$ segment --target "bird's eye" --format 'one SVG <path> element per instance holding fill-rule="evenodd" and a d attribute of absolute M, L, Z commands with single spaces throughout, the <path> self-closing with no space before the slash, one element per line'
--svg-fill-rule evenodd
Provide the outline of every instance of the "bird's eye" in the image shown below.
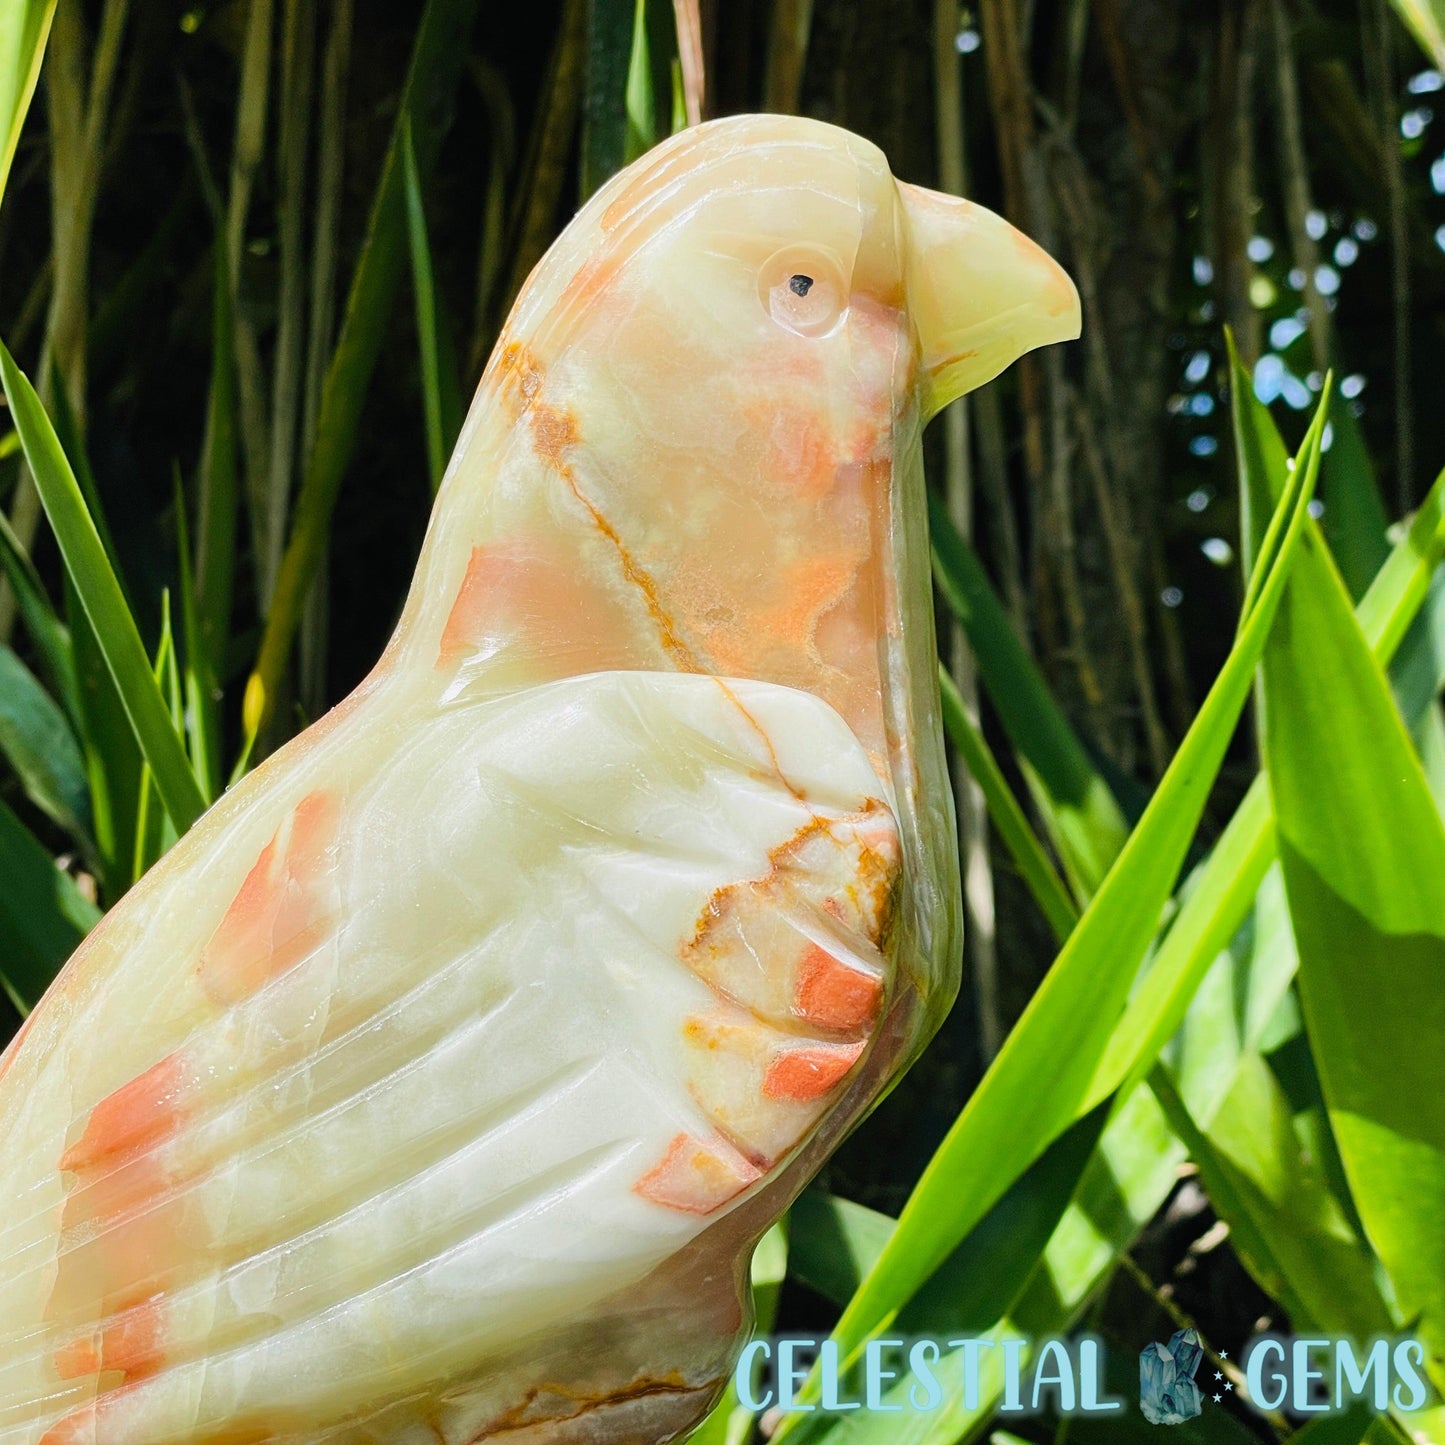
<path fill-rule="evenodd" d="M 828 335 L 837 325 L 847 310 L 847 290 L 842 268 L 835 257 L 824 248 L 792 246 L 778 252 L 763 267 L 759 280 L 760 299 L 774 322 L 799 335 L 813 337 Z"/>

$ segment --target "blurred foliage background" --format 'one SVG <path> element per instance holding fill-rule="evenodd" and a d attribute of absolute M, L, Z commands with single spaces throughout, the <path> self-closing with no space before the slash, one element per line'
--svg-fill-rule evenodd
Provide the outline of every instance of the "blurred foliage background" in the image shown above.
<path fill-rule="evenodd" d="M 1083 341 L 1034 356 L 948 413 L 927 441 L 968 906 L 966 990 L 935 1047 L 842 1152 L 759 1259 L 760 1306 L 794 1329 L 830 1329 L 1162 777 L 1235 643 L 1250 550 L 1286 477 L 1269 418 L 1230 404 L 1229 326 L 1245 369 L 1235 376 L 1297 445 L 1334 369 L 1314 515 L 1356 600 L 1424 500 L 1445 444 L 1445 412 L 1436 399 L 1445 300 L 1445 45 L 1435 0 L 801 0 L 546 0 L 501 14 L 472 0 L 241 0 L 212 4 L 11 1 L 0 21 L 0 120 L 22 104 L 49 42 L 0 205 L 0 331 L 55 426 L 54 448 L 21 420 L 13 365 L 0 422 L 0 755 L 0 1035 L 7 1036 L 78 938 L 233 775 L 321 714 L 365 676 L 393 626 L 464 407 L 518 286 L 583 197 L 661 135 L 696 118 L 749 110 L 795 111 L 850 127 L 882 145 L 899 177 L 971 196 L 1006 214 L 1065 263 L 1084 297 Z M 1329 1117 L 1337 1101 L 1300 1015 L 1291 939 L 1283 984 L 1228 1047 L 1244 1073 L 1201 1072 L 1209 1119 L 1190 1100 L 1187 1026 L 1144 1115 L 1121 1093 L 1080 1090 L 1077 1112 L 999 1183 L 1008 1193 L 926 1288 L 970 1301 L 978 1330 L 1005 1316 L 1057 1329 L 1084 1319 L 1134 1348 L 1192 1318 L 1219 1342 L 1322 1317 L 1318 1295 L 1354 1287 L 1279 1253 L 1281 1237 L 1311 1230 L 1370 1254 Z M 88 621 L 84 555 L 115 576 L 179 747 L 180 777 L 142 736 L 103 627 Z M 1260 741 L 1226 718 L 1218 744 L 1223 763 L 1188 862 L 1211 860 L 1260 765 Z M 1208 951 L 1245 968 L 1290 932 L 1275 874 Z M 1438 657 L 1423 623 L 1409 634 L 1411 724 L 1431 782 L 1439 777 Z M 1075 1194 L 1101 1168 L 1104 1098 L 1127 1114 L 1109 1190 Z M 1184 1430 L 1192 1438 L 1273 1438 L 1258 1416 L 1222 1410 Z M 1271 1144 L 1265 1176 L 1234 1177 L 1260 1140 L 1231 1138 L 1233 1088 Z M 1049 1246 L 1075 1260 L 1045 1288 L 1031 1271 Z M 999 1260 L 1014 1292 L 977 1290 L 981 1260 Z M 988 1414 L 940 1425 L 929 1440 L 977 1436 Z M 1101 1257 L 1069 1234 L 1069 1209 L 1087 1214 Z M 1298 681 L 1279 652 L 1265 672 L 1281 697 Z M 709 1429 L 742 1440 L 752 1422 L 723 1412 Z M 1377 1296 L 1351 1323 L 1388 1315 Z"/>

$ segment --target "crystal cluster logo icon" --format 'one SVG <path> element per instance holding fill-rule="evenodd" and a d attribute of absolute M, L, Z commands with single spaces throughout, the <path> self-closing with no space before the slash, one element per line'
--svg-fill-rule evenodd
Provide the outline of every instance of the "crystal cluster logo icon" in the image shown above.
<path fill-rule="evenodd" d="M 1193 1377 L 1204 1354 L 1198 1334 L 1193 1328 L 1176 1331 L 1167 1344 L 1151 1343 L 1140 1353 L 1140 1407 L 1147 1420 L 1154 1424 L 1174 1425 L 1183 1423 L 1202 1414 L 1202 1400 L 1199 1388 Z"/>

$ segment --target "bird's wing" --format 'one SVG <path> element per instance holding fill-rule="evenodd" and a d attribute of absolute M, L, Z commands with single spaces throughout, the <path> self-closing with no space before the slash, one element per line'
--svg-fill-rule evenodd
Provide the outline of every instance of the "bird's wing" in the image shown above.
<path fill-rule="evenodd" d="M 422 722 L 390 719 L 310 773 L 269 837 L 220 830 L 178 880 L 119 910 L 106 985 L 50 1031 L 0 1170 L 9 1212 L 0 1220 L 0 1443 L 152 1445 L 316 1425 L 455 1378 L 511 1343 L 636 1283 L 759 1183 L 820 1121 L 864 1050 L 890 980 L 882 940 L 900 857 L 891 807 L 862 747 L 826 703 L 787 688 L 687 674 L 603 673 L 446 708 Z"/>

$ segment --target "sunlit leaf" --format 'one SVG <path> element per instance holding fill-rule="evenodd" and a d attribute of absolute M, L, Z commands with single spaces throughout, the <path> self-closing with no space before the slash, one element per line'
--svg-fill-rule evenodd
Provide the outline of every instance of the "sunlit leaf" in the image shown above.
<path fill-rule="evenodd" d="M 56 0 L 15 0 L 0 7 L 0 196 L 4 191 L 22 126 L 36 86 Z"/>
<path fill-rule="evenodd" d="M 1323 414 L 1316 417 L 1288 494 L 1261 545 L 1262 581 L 1255 604 L 1243 619 L 1237 643 L 1143 817 L 1045 980 L 913 1191 L 895 1232 L 833 1331 L 846 1358 L 878 1329 L 885 1328 L 1023 1171 L 1085 1111 L 1086 1094 L 1158 923 L 1250 687 L 1251 678 L 1280 597 L 1317 471 Z"/>
<path fill-rule="evenodd" d="M 71 578 L 99 642 L 138 743 L 154 773 L 159 792 L 178 829 L 184 831 L 203 812 L 204 802 L 152 672 L 137 630 L 74 475 L 38 397 L 5 348 L 0 345 L 0 375 L 35 481 Z"/>
<path fill-rule="evenodd" d="M 1263 662 L 1265 752 L 1284 874 L 1300 961 L 1300 983 L 1309 1033 L 1354 1199 L 1374 1248 L 1392 1275 L 1404 1319 L 1416 1319 L 1437 1383 L 1445 1379 L 1445 1095 L 1439 1087 L 1439 1042 L 1445 1030 L 1445 828 L 1385 677 L 1349 605 L 1348 594 L 1319 537 L 1307 535 Z"/>

